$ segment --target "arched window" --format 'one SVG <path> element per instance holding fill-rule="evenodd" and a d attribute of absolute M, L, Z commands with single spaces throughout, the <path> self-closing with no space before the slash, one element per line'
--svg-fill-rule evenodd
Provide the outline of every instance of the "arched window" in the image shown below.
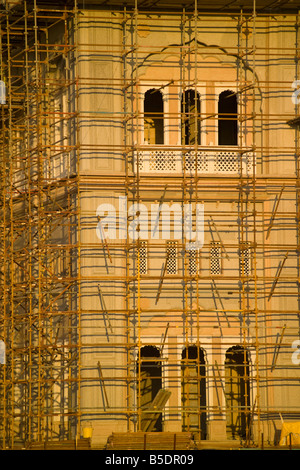
<path fill-rule="evenodd" d="M 237 101 L 236 94 L 230 90 L 226 90 L 219 95 L 218 110 L 218 145 L 237 145 L 238 141 L 237 111 Z"/>
<path fill-rule="evenodd" d="M 247 350 L 241 346 L 235 346 L 226 351 L 225 368 L 225 385 L 227 416 L 227 434 L 229 439 L 245 439 L 249 434 L 250 391 L 249 378 L 249 354 Z"/>
<path fill-rule="evenodd" d="M 164 144 L 164 106 L 162 93 L 158 90 L 152 89 L 145 92 L 144 105 L 144 140 L 149 144 Z"/>
<path fill-rule="evenodd" d="M 195 90 L 186 90 L 183 94 L 181 100 L 181 107 L 182 125 L 181 129 L 182 135 L 182 145 L 194 145 L 196 142 L 199 146 L 201 143 L 201 106 L 199 93 L 196 93 Z"/>
<path fill-rule="evenodd" d="M 201 439 L 206 439 L 206 377 L 205 356 L 202 348 L 195 346 L 189 346 L 188 348 L 184 348 L 182 352 L 182 361 L 181 365 L 182 373 L 182 400 L 183 418 L 182 431 L 195 431 L 201 433 Z"/>
<path fill-rule="evenodd" d="M 141 410 L 149 408 L 155 397 L 162 387 L 162 376 L 161 361 L 156 359 L 160 358 L 160 350 L 154 346 L 148 345 L 141 348 L 140 353 L 140 376 L 141 380 L 140 384 Z M 161 414 L 158 418 L 152 431 L 162 432 L 162 417 Z M 143 431 L 145 422 L 149 419 L 149 413 L 142 413 L 141 428 Z"/>

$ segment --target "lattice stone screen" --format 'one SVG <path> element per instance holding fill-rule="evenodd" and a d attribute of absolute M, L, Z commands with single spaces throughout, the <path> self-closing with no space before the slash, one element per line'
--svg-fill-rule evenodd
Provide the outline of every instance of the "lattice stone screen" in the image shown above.
<path fill-rule="evenodd" d="M 240 275 L 243 276 L 247 276 L 251 275 L 251 249 L 250 247 L 246 247 L 244 248 L 239 250 L 239 267 Z"/>
<path fill-rule="evenodd" d="M 189 174 L 193 174 L 197 171 L 200 174 L 226 174 L 240 175 L 242 173 L 246 175 L 253 175 L 254 165 L 253 152 L 240 153 L 236 150 L 226 151 L 213 149 L 211 150 L 198 150 L 200 151 L 191 150 L 184 152 L 180 150 L 166 149 L 158 149 L 156 150 L 144 150 L 135 155 L 135 159 L 138 160 L 138 167 L 140 172 L 151 173 L 182 173 L 183 171 Z"/>
<path fill-rule="evenodd" d="M 192 151 L 190 152 L 189 152 L 184 155 L 185 169 L 187 171 L 195 172 L 197 168 L 197 172 L 207 173 L 209 170 L 209 156 L 207 153 L 203 152 L 198 152 Z"/>
<path fill-rule="evenodd" d="M 221 247 L 220 243 L 216 242 L 212 242 L 210 246 L 210 271 L 212 275 L 220 275 L 221 273 L 222 268 L 221 261 Z"/>
<path fill-rule="evenodd" d="M 177 261 L 177 242 L 175 241 L 167 241 L 166 244 L 166 248 L 168 257 L 167 264 L 167 274 L 177 274 L 177 268 L 178 270 Z"/>
<path fill-rule="evenodd" d="M 189 275 L 192 275 L 190 276 L 196 275 L 199 270 L 198 263 L 199 263 L 199 259 L 198 258 L 199 254 L 197 250 L 189 250 L 188 257 L 189 265 L 188 263 Z"/>
<path fill-rule="evenodd" d="M 238 156 L 236 152 L 220 152 L 216 154 L 215 163 L 215 172 L 220 173 L 238 173 L 239 171 L 239 165 Z"/>
<path fill-rule="evenodd" d="M 157 172 L 164 171 L 172 172 L 176 171 L 176 155 L 174 151 L 151 151 L 150 154 L 149 167 L 150 171 L 159 171 Z"/>
<path fill-rule="evenodd" d="M 148 242 L 146 241 L 140 241 L 139 254 L 139 258 L 140 274 L 147 274 L 148 270 Z"/>

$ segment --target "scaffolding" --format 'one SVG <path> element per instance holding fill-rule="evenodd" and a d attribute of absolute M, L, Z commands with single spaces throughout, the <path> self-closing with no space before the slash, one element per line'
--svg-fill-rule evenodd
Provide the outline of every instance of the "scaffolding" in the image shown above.
<path fill-rule="evenodd" d="M 297 10 L 270 12 L 256 7 L 255 2 L 243 11 L 193 3 L 176 6 L 176 2 L 128 2 L 126 7 L 116 1 L 84 5 L 71 1 L 64 5 L 35 1 L 6 2 L 1 11 L 1 78 L 7 95 L 1 105 L 1 237 L 0 338 L 5 354 L 0 355 L 0 435 L 2 448 L 27 447 L 31 442 L 66 441 L 82 437 L 86 428 L 92 427 L 94 441 L 104 445 L 108 427 L 125 433 L 162 432 L 194 433 L 197 445 L 215 439 L 242 442 L 244 446 L 274 444 L 279 422 L 299 420 L 299 223 L 299 134 L 297 88 L 299 84 L 299 16 Z"/>

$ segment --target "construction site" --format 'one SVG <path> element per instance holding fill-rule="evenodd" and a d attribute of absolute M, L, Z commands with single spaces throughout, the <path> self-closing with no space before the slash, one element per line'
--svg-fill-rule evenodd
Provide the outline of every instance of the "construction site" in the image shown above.
<path fill-rule="evenodd" d="M 300 5 L 292 1 L 127 0 L 69 1 L 24 0 L 0 2 L 0 114 L 0 449 L 44 449 L 57 448 L 122 449 L 293 448 L 300 447 L 300 158 L 299 139 L 300 65 Z"/>

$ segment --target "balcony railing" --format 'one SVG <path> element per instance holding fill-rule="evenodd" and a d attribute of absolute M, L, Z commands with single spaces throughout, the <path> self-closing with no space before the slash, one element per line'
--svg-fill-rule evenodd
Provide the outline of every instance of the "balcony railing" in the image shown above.
<path fill-rule="evenodd" d="M 195 174 L 196 170 L 198 174 L 226 174 L 252 176 L 254 168 L 254 154 L 250 151 L 242 151 L 235 149 L 213 148 L 211 149 L 186 150 L 170 148 L 160 148 L 154 149 L 139 150 L 136 154 L 136 158 L 140 172 L 151 173 L 181 173 L 185 170 L 186 173 Z"/>

